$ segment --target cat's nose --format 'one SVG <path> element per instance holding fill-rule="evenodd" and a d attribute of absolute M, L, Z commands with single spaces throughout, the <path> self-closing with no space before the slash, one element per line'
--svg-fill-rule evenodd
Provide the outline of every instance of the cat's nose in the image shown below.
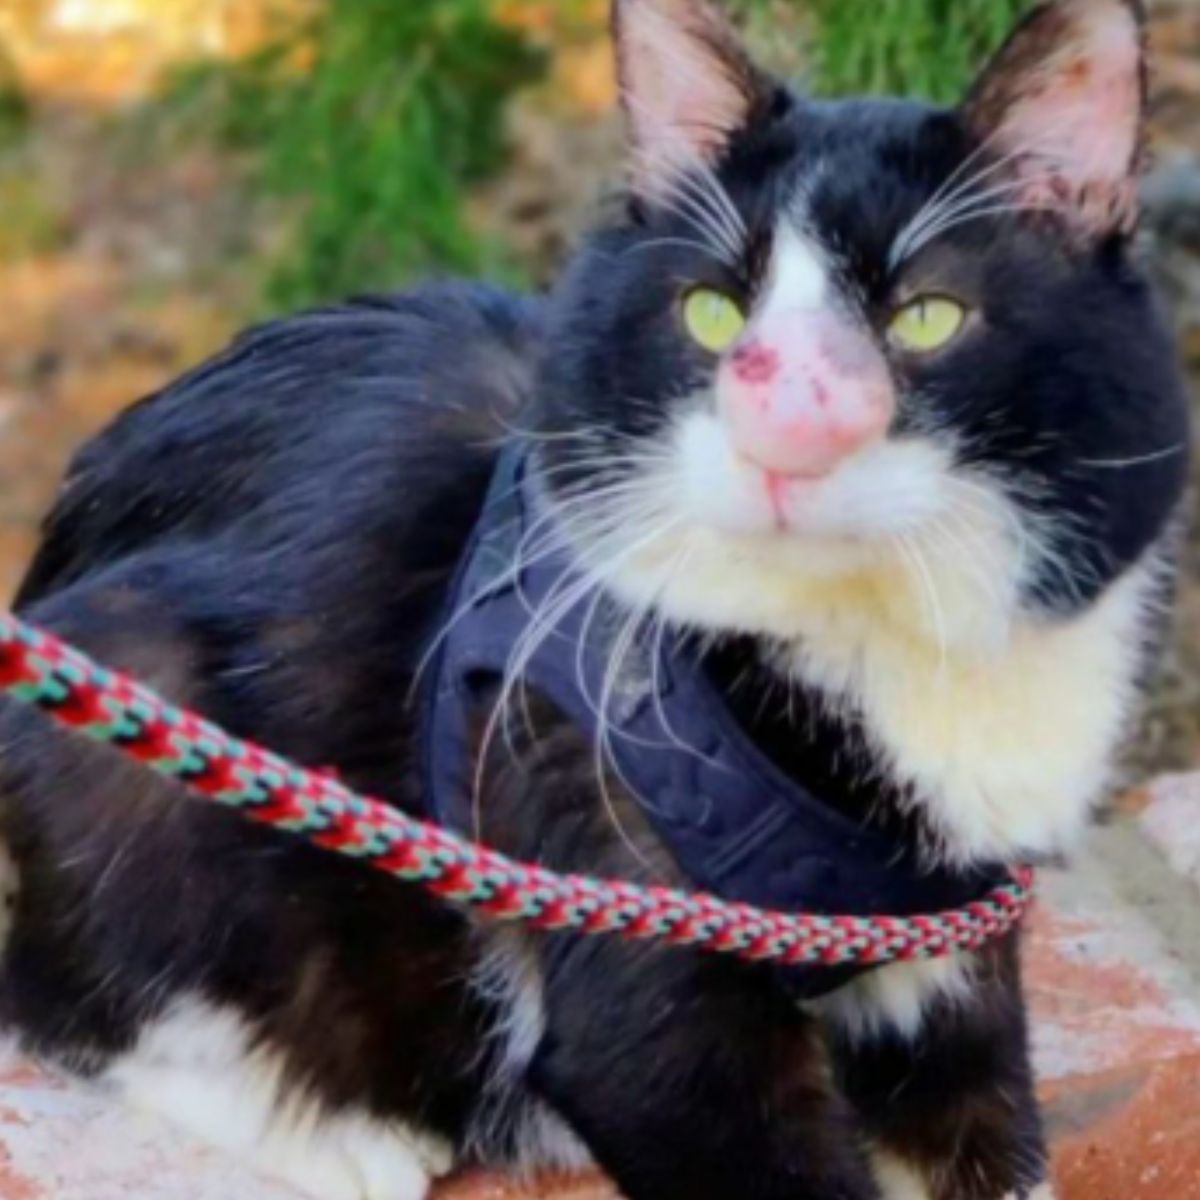
<path fill-rule="evenodd" d="M 774 475 L 812 478 L 829 474 L 847 457 L 885 435 L 895 413 L 895 391 L 888 365 L 869 335 L 836 316 L 809 312 L 788 318 L 785 313 L 756 330 L 730 356 L 722 370 L 718 388 L 721 409 L 735 447 L 742 456 Z"/>

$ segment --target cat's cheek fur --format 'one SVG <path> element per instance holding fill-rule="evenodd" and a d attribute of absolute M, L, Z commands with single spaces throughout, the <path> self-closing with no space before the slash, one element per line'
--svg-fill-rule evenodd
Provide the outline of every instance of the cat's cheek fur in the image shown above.
<path fill-rule="evenodd" d="M 156 1116 L 232 1154 L 267 1175 L 285 1181 L 318 1200 L 424 1200 L 434 1179 L 450 1171 L 452 1150 L 443 1140 L 400 1123 L 379 1121 L 364 1111 L 327 1111 L 287 1081 L 283 1057 L 255 1041 L 248 1025 L 235 1013 L 197 998 L 179 997 L 163 1017 L 144 1028 L 132 1050 L 112 1063 L 102 1079 L 133 1107 Z"/>

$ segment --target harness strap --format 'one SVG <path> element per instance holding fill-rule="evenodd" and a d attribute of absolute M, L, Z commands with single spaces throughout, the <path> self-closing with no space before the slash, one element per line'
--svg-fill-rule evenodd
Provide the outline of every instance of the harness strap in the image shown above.
<path fill-rule="evenodd" d="M 912 854 L 897 853 L 895 840 L 848 818 L 780 769 L 757 748 L 735 719 L 698 657 L 676 636 L 652 637 L 648 627 L 629 636 L 625 613 L 606 595 L 582 588 L 576 604 L 560 601 L 579 574 L 564 550 L 521 563 L 530 531 L 548 528 L 525 446 L 514 443 L 502 452 L 489 496 L 448 597 L 446 630 L 432 668 L 423 710 L 427 816 L 452 828 L 471 829 L 477 747 L 471 743 L 485 690 L 493 694 L 520 651 L 522 685 L 549 699 L 589 740 L 604 736 L 616 773 L 690 883 L 710 893 L 775 910 L 831 914 L 906 916 L 969 905 L 1010 878 L 1001 865 L 961 872 L 927 867 Z M 847 972 L 790 972 L 787 987 L 804 997 L 821 994 L 847 982 Z M 553 612 L 553 624 L 527 657 L 521 647 L 535 613 L 542 620 Z"/>

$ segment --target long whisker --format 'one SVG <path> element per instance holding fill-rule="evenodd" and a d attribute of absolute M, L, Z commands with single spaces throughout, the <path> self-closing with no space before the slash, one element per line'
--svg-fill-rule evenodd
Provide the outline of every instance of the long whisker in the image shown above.
<path fill-rule="evenodd" d="M 714 247 L 707 243 L 703 243 L 692 239 L 676 237 L 663 237 L 640 242 L 626 248 L 622 251 L 622 255 L 647 252 L 655 249 L 667 247 L 686 248 L 697 251 L 704 255 L 711 255 L 714 251 Z M 720 256 L 723 262 L 724 257 Z"/>
<path fill-rule="evenodd" d="M 657 619 L 651 645 L 651 691 L 658 721 L 668 739 L 668 744 L 701 761 L 710 762 L 709 758 L 685 740 L 678 734 L 668 716 L 662 701 L 661 665 L 668 624 L 665 614 L 660 612 Z M 693 555 L 694 547 L 685 546 L 670 568 L 659 595 L 666 591 L 675 578 L 685 573 Z"/>
<path fill-rule="evenodd" d="M 706 160 L 701 158 L 696 161 L 697 183 L 707 194 L 720 213 L 724 214 L 724 223 L 733 235 L 734 242 L 743 245 L 748 236 L 748 229 L 744 219 L 712 165 Z"/>
<path fill-rule="evenodd" d="M 897 262 L 911 255 L 906 247 L 918 236 L 923 228 L 937 220 L 944 210 L 956 203 L 980 183 L 1000 171 L 1025 151 L 1017 150 L 992 161 L 950 190 L 939 188 L 901 233 L 896 241 L 892 258 Z M 992 139 L 980 145 L 963 163 L 970 163 L 983 153 Z M 949 179 L 955 179 L 956 171 Z"/>
<path fill-rule="evenodd" d="M 1094 460 L 1084 459 L 1077 460 L 1080 465 L 1095 470 L 1122 470 L 1155 463 L 1187 453 L 1191 447 L 1186 443 L 1179 443 L 1173 446 L 1139 456 L 1123 459 L 1098 459 Z"/>
<path fill-rule="evenodd" d="M 975 583 L 994 609 L 1004 609 L 1009 599 L 1002 591 L 998 581 L 987 569 L 986 565 L 977 561 L 974 552 L 975 548 L 986 544 L 982 538 L 971 534 L 962 515 L 951 511 L 922 531 L 921 545 L 949 567 L 964 574 Z M 960 537 L 949 522 L 958 519 L 964 535 Z"/>
<path fill-rule="evenodd" d="M 981 160 L 1003 134 L 1002 128 L 997 128 L 978 144 L 955 168 L 935 191 L 910 224 L 918 223 L 927 212 L 948 196 L 952 198 L 971 186 L 980 178 L 991 172 L 991 168 L 969 176 L 960 187 L 954 186 L 971 167 Z"/>
<path fill-rule="evenodd" d="M 609 790 L 605 765 L 606 761 L 623 786 L 631 795 L 638 797 L 639 793 L 624 774 L 612 744 L 608 713 L 615 691 L 621 668 L 631 649 L 645 618 L 645 610 L 632 612 L 613 646 L 602 683 L 597 712 L 597 724 L 593 752 L 598 791 L 610 821 L 622 842 L 634 857 L 647 871 L 652 871 L 652 866 L 626 831 Z"/>
<path fill-rule="evenodd" d="M 589 508 L 609 500 L 620 499 L 637 494 L 632 488 L 628 490 L 611 485 L 591 490 L 578 496 L 566 496 L 556 500 L 554 506 L 557 512 L 543 513 L 530 524 L 516 550 L 512 564 L 486 585 L 482 592 L 473 595 L 463 602 L 431 639 L 415 668 L 409 690 L 410 701 L 431 663 L 446 639 L 478 603 L 484 593 L 520 580 L 521 574 L 551 555 L 568 549 L 569 543 L 563 532 L 563 516 L 576 507 Z M 615 518 L 612 533 L 622 532 L 624 518 Z M 593 537 L 605 531 L 594 523 L 589 527 Z"/>
<path fill-rule="evenodd" d="M 1047 174 L 1033 177 L 1009 180 L 978 191 L 974 191 L 952 202 L 948 201 L 930 213 L 930 219 L 923 223 L 919 230 L 914 230 L 910 238 L 909 245 L 922 240 L 929 229 L 935 228 L 944 220 L 958 216 L 999 197 L 1019 193 L 1027 188 L 1050 181 L 1053 177 Z"/>
<path fill-rule="evenodd" d="M 698 232 L 705 241 L 707 252 L 715 254 L 724 262 L 735 266 L 740 256 L 741 248 L 719 224 L 708 209 L 695 197 L 687 193 L 675 193 L 672 199 L 663 203 L 667 211 L 673 212 Z"/>
<path fill-rule="evenodd" d="M 926 235 L 909 250 L 909 257 L 915 255 L 936 237 L 941 237 L 953 228 L 991 216 L 997 216 L 1009 214 L 1016 215 L 1032 212 L 1048 212 L 1061 211 L 1061 206 L 1055 203 L 1038 203 L 998 205 L 976 210 L 956 219 L 945 222 Z"/>
<path fill-rule="evenodd" d="M 695 229 L 706 242 L 710 251 L 718 253 L 735 265 L 739 258 L 745 241 L 744 228 L 732 221 L 718 195 L 705 182 L 707 177 L 691 173 L 691 169 L 701 170 L 702 159 L 688 160 L 688 164 L 672 178 L 670 190 L 660 197 L 658 203 L 666 212 L 672 212 Z M 641 161 L 654 163 L 654 158 L 643 151 L 636 151 L 634 157 Z"/>
<path fill-rule="evenodd" d="M 931 573 L 921 552 L 905 534 L 894 534 L 894 543 L 906 562 L 915 568 L 918 583 L 928 602 L 927 612 L 934 629 L 939 650 L 939 676 L 944 675 L 948 665 L 948 644 L 944 609 Z"/>
<path fill-rule="evenodd" d="M 736 250 L 744 245 L 747 233 L 745 224 L 710 165 L 701 158 L 695 162 L 695 174 L 686 174 L 680 177 L 675 186 L 684 189 L 697 200 L 724 234 L 729 245 Z"/>
<path fill-rule="evenodd" d="M 572 567 L 580 573 L 574 584 L 557 583 L 538 608 L 539 618 L 531 621 L 512 651 L 498 697 L 484 730 L 478 754 L 475 781 L 476 808 L 480 801 L 484 771 L 488 754 L 503 715 L 507 710 L 515 687 L 538 648 L 553 634 L 567 614 L 603 581 L 604 577 L 617 565 L 670 532 L 669 524 L 653 528 L 642 536 L 623 545 L 619 552 L 607 555 L 592 567 L 584 569 L 573 563 Z"/>
<path fill-rule="evenodd" d="M 898 235 L 889 256 L 889 264 L 893 270 L 916 253 L 916 241 L 921 238 L 921 246 L 928 244 L 927 229 L 940 221 L 947 209 L 953 206 L 974 187 L 1022 157 L 1038 157 L 1043 146 L 1053 141 L 1063 129 L 1061 124 L 1017 146 L 1007 153 L 986 163 L 982 168 L 951 187 L 952 182 L 959 178 L 968 165 L 978 161 L 991 147 L 996 135 L 991 135 L 971 152 Z M 1028 186 L 1029 180 L 1014 181 L 1023 186 Z"/>
<path fill-rule="evenodd" d="M 1025 578 L 1031 560 L 1032 536 L 1021 520 L 1005 506 L 997 507 L 993 496 L 984 485 L 954 476 L 949 482 L 956 495 L 956 506 L 971 509 L 993 520 L 999 517 L 1009 532 L 1017 556 L 1016 575 L 1019 581 Z"/>

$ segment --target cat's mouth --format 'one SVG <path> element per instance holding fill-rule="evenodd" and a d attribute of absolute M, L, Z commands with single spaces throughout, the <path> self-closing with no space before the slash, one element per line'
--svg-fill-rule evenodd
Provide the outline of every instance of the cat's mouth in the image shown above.
<path fill-rule="evenodd" d="M 812 476 L 780 476 L 736 453 L 719 418 L 699 408 L 677 423 L 666 438 L 632 456 L 620 481 L 608 486 L 600 479 L 555 503 L 574 549 L 588 571 L 631 605 L 704 630 L 792 639 L 810 637 L 815 622 L 869 617 L 942 652 L 949 645 L 994 645 L 1011 629 L 1033 543 L 1018 514 L 999 486 L 957 471 L 952 451 L 932 438 L 886 439 L 844 460 L 832 471 Z"/>
<path fill-rule="evenodd" d="M 951 503 L 953 470 L 950 452 L 930 441 L 882 439 L 822 470 L 781 472 L 740 452 L 720 419 L 699 409 L 677 425 L 669 454 L 678 481 L 679 505 L 697 523 L 731 535 L 777 536 L 780 540 L 846 544 L 858 547 L 910 535 L 943 518 Z"/>
<path fill-rule="evenodd" d="M 803 505 L 808 494 L 817 489 L 828 476 L 828 472 L 798 473 L 786 474 L 762 467 L 748 459 L 742 458 L 742 465 L 747 469 L 759 471 L 775 520 L 775 529 L 784 534 L 793 528 L 793 511 L 799 505 Z"/>

